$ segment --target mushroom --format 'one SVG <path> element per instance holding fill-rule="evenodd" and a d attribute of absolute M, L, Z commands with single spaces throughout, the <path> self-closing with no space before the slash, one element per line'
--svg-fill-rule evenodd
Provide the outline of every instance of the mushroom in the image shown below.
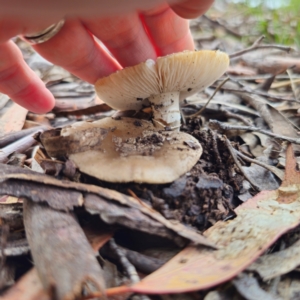
<path fill-rule="evenodd" d="M 158 58 L 156 62 L 149 60 L 132 67 L 126 68 L 107 77 L 98 80 L 94 86 L 99 97 L 112 107 L 120 111 L 132 110 L 139 111 L 146 105 L 152 107 L 152 121 L 123 117 L 119 119 L 107 118 L 93 122 L 80 122 L 62 129 L 58 138 L 56 132 L 49 146 L 46 146 L 47 142 L 43 143 L 53 154 L 66 155 L 76 164 L 81 171 L 102 180 L 112 182 L 131 182 L 160 184 L 172 182 L 190 170 L 198 161 L 202 153 L 202 147 L 196 139 L 185 133 L 170 129 L 180 129 L 180 118 L 179 101 L 203 89 L 212 83 L 224 73 L 229 63 L 228 55 L 219 51 L 186 51 Z"/>
<path fill-rule="evenodd" d="M 99 79 L 95 84 L 95 88 L 98 95 L 102 100 L 115 109 L 123 111 L 126 110 L 140 110 L 146 105 L 151 105 L 153 117 L 153 121 L 156 127 L 162 129 L 166 128 L 178 129 L 180 126 L 180 116 L 179 101 L 193 94 L 202 90 L 211 84 L 225 72 L 229 64 L 229 59 L 228 55 L 220 51 L 201 50 L 203 51 L 186 51 L 158 58 L 156 62 L 150 59 L 133 67 L 129 67 L 112 74 L 107 77 Z"/>
<path fill-rule="evenodd" d="M 81 134 L 85 144 L 88 144 L 88 140 L 97 127 L 108 132 L 101 142 L 95 143 L 92 137 L 91 150 L 80 152 L 69 153 L 69 159 L 75 163 L 82 172 L 102 180 L 112 182 L 132 182 L 156 184 L 160 184 L 172 182 L 188 171 L 196 164 L 202 153 L 202 148 L 196 139 L 186 133 L 170 131 L 158 131 L 150 121 L 141 120 L 123 117 L 123 118 L 116 120 L 112 118 L 107 118 L 92 122 L 78 122 L 61 130 L 61 137 L 71 141 L 74 137 L 78 138 Z"/>

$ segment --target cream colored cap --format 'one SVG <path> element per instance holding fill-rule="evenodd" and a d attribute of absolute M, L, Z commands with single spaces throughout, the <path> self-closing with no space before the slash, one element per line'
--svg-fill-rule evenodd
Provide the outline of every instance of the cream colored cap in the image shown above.
<path fill-rule="evenodd" d="M 115 109 L 122 110 L 140 110 L 147 102 L 148 97 L 162 93 L 171 92 L 180 92 L 180 100 L 199 91 L 210 85 L 217 79 L 227 70 L 229 63 L 229 58 L 227 54 L 220 51 L 202 50 L 200 51 L 185 51 L 158 58 L 156 62 L 152 60 L 148 60 L 135 66 L 126 68 L 116 72 L 107 77 L 99 79 L 95 84 L 95 88 L 98 95 L 102 100 Z"/>
<path fill-rule="evenodd" d="M 112 182 L 132 182 L 158 184 L 168 183 L 175 180 L 188 171 L 196 164 L 202 153 L 202 147 L 196 139 L 186 133 L 180 132 L 158 132 L 151 122 L 142 120 L 127 118 L 122 118 L 118 121 L 111 118 L 106 118 L 99 121 L 90 123 L 86 122 L 82 122 L 62 129 L 61 135 L 71 139 L 73 134 L 78 134 L 81 130 L 86 134 L 89 130 L 93 133 L 95 128 L 108 129 L 108 133 L 97 147 L 97 149 L 76 153 L 70 154 L 69 159 L 73 161 L 82 172 L 102 180 Z"/>

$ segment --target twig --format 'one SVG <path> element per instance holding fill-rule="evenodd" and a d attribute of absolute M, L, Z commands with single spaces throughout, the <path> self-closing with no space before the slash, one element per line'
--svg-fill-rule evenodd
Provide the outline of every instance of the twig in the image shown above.
<path fill-rule="evenodd" d="M 253 122 L 251 122 L 244 117 L 244 116 L 233 113 L 225 109 L 222 110 L 227 118 L 232 118 L 242 121 L 245 125 L 250 126 L 254 125 L 251 123 Z"/>
<path fill-rule="evenodd" d="M 118 246 L 124 253 L 129 261 L 135 266 L 135 268 L 145 274 L 149 274 L 155 271 L 163 265 L 166 261 L 162 259 L 151 257 L 135 251 Z M 117 260 L 118 258 L 117 254 L 112 251 L 111 250 L 109 246 L 108 245 L 101 248 L 101 255 L 102 255 L 106 258 Z"/>
<path fill-rule="evenodd" d="M 218 148 L 217 144 L 216 133 L 214 131 L 210 130 L 210 133 L 212 137 L 212 147 L 215 154 L 216 161 L 218 166 L 223 166 L 223 164 Z"/>
<path fill-rule="evenodd" d="M 114 251 L 119 258 L 122 265 L 128 276 L 129 276 L 130 280 L 132 283 L 136 283 L 140 281 L 140 279 L 135 268 L 130 262 L 127 258 L 126 255 L 125 251 L 122 250 L 115 242 L 113 238 L 111 238 L 109 242 L 109 245 L 112 251 Z"/>
<path fill-rule="evenodd" d="M 221 88 L 230 78 L 228 77 L 224 79 L 221 83 L 215 90 L 211 96 L 209 98 L 202 108 L 197 112 L 193 114 L 188 116 L 190 118 L 191 118 L 195 117 L 199 115 L 205 110 L 209 103 L 213 98 L 216 94 Z"/>
<path fill-rule="evenodd" d="M 285 46 L 273 44 L 265 45 L 260 45 L 260 43 L 265 37 L 266 36 L 261 36 L 249 47 L 240 51 L 238 51 L 228 56 L 232 59 L 240 56 L 246 53 L 260 49 L 276 49 L 288 52 L 289 52 L 294 48 Z"/>
<path fill-rule="evenodd" d="M 279 101 L 287 101 L 300 103 L 300 101 L 295 99 L 296 98 L 286 98 L 269 94 L 265 92 L 256 90 L 253 90 L 247 87 L 246 89 L 243 85 L 243 87 L 242 89 L 238 89 L 225 87 L 221 87 L 220 89 L 228 92 L 249 93 L 250 93 L 265 97 L 269 99 L 271 99 Z"/>
<path fill-rule="evenodd" d="M 234 148 L 235 153 L 240 157 L 246 161 L 256 164 L 268 170 L 276 175 L 279 179 L 283 180 L 284 178 L 284 172 L 273 166 L 271 166 L 262 162 L 258 160 L 253 159 L 243 154 L 239 151 L 235 149 Z"/>
<path fill-rule="evenodd" d="M 216 120 L 210 120 L 209 123 L 209 127 L 216 130 L 225 131 L 237 130 L 248 131 L 252 131 L 259 132 L 264 134 L 282 141 L 285 141 L 296 144 L 300 144 L 300 138 L 292 138 L 287 136 L 276 134 L 272 132 L 253 126 L 246 126 L 230 125 L 222 123 Z"/>
<path fill-rule="evenodd" d="M 231 78 L 233 78 L 238 81 L 239 80 L 248 81 L 263 80 L 267 79 L 271 76 L 273 76 L 270 74 L 257 74 L 259 75 L 247 76 L 239 76 L 231 75 Z M 288 80 L 290 76 L 283 74 L 276 76 L 276 79 L 284 80 Z M 295 79 L 300 79 L 300 75 L 298 74 L 294 74 L 293 77 Z M 222 76 L 218 81 L 223 80 Z"/>
<path fill-rule="evenodd" d="M 291 86 L 295 99 L 298 100 L 297 97 L 297 88 L 295 80 L 291 77 L 293 77 L 293 74 L 291 70 L 289 69 L 286 70 L 286 71 L 288 75 L 290 80 Z"/>
<path fill-rule="evenodd" d="M 217 27 L 221 27 L 222 28 L 228 33 L 238 38 L 241 38 L 241 34 L 240 34 L 232 29 L 228 28 L 228 27 L 221 23 L 217 20 L 213 20 L 206 15 L 203 15 L 202 18 L 206 20 L 212 24 L 213 25 Z"/>
<path fill-rule="evenodd" d="M 51 128 L 49 126 L 41 125 L 42 126 L 38 126 L 22 130 L 11 133 L 5 135 L 0 138 L 0 148 L 2 148 L 22 138 L 26 136 L 35 134 L 35 133 L 49 129 Z"/>
<path fill-rule="evenodd" d="M 260 187 L 256 185 L 256 184 L 244 171 L 241 164 L 240 163 L 237 158 L 234 150 L 235 150 L 232 146 L 230 142 L 227 138 L 228 137 L 224 136 L 225 143 L 235 163 L 239 169 L 240 171 L 246 179 L 252 186 L 252 187 L 258 191 L 261 191 Z"/>
<path fill-rule="evenodd" d="M 1 149 L 0 150 L 0 161 L 1 163 L 5 162 L 8 156 L 14 152 L 19 151 L 17 152 L 22 152 L 26 150 L 37 142 L 33 137 L 32 135 L 29 135 Z"/>
<path fill-rule="evenodd" d="M 119 258 L 122 265 L 124 269 L 128 275 L 130 279 L 131 283 L 136 283 L 140 281 L 139 275 L 138 274 L 135 268 L 127 258 L 126 255 L 126 251 L 125 251 L 115 243 L 115 241 L 112 237 L 109 242 L 110 247 L 115 253 Z M 151 300 L 145 295 L 136 295 L 131 298 L 134 300 Z"/>

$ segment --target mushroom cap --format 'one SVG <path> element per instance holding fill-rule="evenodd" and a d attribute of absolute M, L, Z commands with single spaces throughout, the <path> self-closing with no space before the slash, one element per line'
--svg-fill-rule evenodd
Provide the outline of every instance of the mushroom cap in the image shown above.
<path fill-rule="evenodd" d="M 229 58 L 227 54 L 220 51 L 203 50 L 199 51 L 185 51 L 158 58 L 156 62 L 149 60 L 140 64 L 120 70 L 107 77 L 99 79 L 95 84 L 95 90 L 100 98 L 114 109 L 123 110 L 139 110 L 145 105 L 147 105 L 147 98 L 158 94 L 170 92 L 180 92 L 180 100 L 202 90 L 213 83 L 217 79 L 225 72 L 229 65 Z"/>
<path fill-rule="evenodd" d="M 82 152 L 69 154 L 69 159 L 75 163 L 80 170 L 82 172 L 102 180 L 112 182 L 132 182 L 158 184 L 168 183 L 175 180 L 188 171 L 196 164 L 202 153 L 202 147 L 196 139 L 185 133 L 181 132 L 157 131 L 151 122 L 143 120 L 127 118 L 121 118 L 119 121 L 111 118 L 106 118 L 92 123 L 82 122 L 62 129 L 61 135 L 70 138 L 74 133 L 78 134 L 82 128 L 83 132 L 87 133 L 89 127 L 93 132 L 95 127 L 103 129 L 108 129 L 109 132 L 97 147 L 97 149 L 90 150 Z"/>

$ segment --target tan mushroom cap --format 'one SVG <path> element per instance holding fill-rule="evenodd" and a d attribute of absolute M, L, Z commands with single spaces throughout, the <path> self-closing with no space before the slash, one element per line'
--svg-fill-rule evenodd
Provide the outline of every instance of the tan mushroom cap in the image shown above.
<path fill-rule="evenodd" d="M 158 58 L 156 62 L 152 60 L 148 60 L 135 66 L 126 68 L 116 72 L 107 77 L 99 79 L 95 85 L 96 92 L 101 99 L 115 109 L 122 110 L 139 110 L 147 103 L 146 99 L 151 96 L 163 93 L 174 92 L 180 92 L 180 98 L 182 99 L 199 91 L 210 85 L 226 71 L 229 65 L 229 58 L 227 54 L 220 51 L 203 50 L 199 51 L 185 51 Z"/>
<path fill-rule="evenodd" d="M 151 122 L 142 120 L 127 118 L 123 118 L 119 120 L 115 120 L 111 118 L 106 118 L 99 121 L 88 123 L 87 122 L 68 127 L 62 130 L 61 135 L 66 137 L 79 132 L 82 128 L 86 133 L 89 127 L 92 129 L 96 127 L 110 130 L 99 146 L 96 149 L 83 152 L 70 154 L 69 159 L 73 161 L 82 172 L 102 180 L 112 182 L 132 182 L 158 184 L 168 183 L 175 180 L 187 172 L 196 164 L 202 153 L 202 147 L 196 139 L 186 133 L 180 132 L 158 132 Z"/>

